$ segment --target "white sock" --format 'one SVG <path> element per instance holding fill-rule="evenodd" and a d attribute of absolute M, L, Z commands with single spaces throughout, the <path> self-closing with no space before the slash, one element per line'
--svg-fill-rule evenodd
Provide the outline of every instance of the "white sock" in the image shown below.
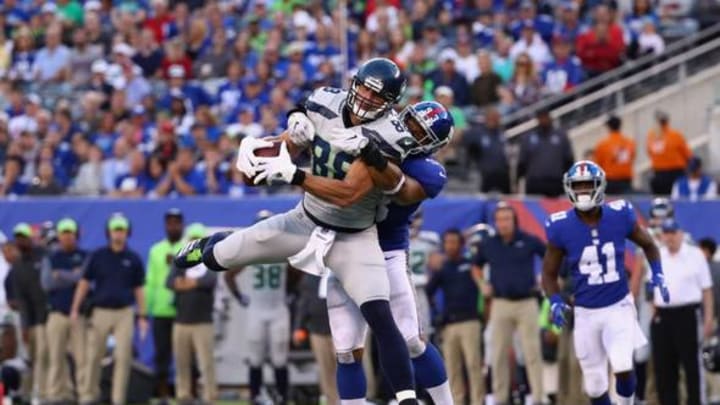
<path fill-rule="evenodd" d="M 634 394 L 629 397 L 625 397 L 618 395 L 617 398 L 617 404 L 620 405 L 633 405 L 634 403 Z"/>
<path fill-rule="evenodd" d="M 453 405 L 453 400 L 452 395 L 450 389 L 449 382 L 446 380 L 445 382 L 437 386 L 428 388 L 426 390 L 431 397 L 435 405 Z"/>
<path fill-rule="evenodd" d="M 341 399 L 341 405 L 366 405 L 367 403 L 365 398 L 362 398 L 358 399 Z"/>

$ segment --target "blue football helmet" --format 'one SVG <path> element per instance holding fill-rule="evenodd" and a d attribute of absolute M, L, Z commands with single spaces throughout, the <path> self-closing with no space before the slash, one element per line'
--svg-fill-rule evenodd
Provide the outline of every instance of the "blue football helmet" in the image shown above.
<path fill-rule="evenodd" d="M 373 58 L 362 64 L 352 80 L 351 86 L 348 92 L 346 103 L 352 113 L 363 120 L 369 120 L 378 118 L 392 107 L 403 95 L 406 85 L 406 79 L 398 66 L 390 60 L 385 58 Z M 359 94 L 358 90 L 361 85 L 368 88 L 378 95 L 379 100 L 372 99 Z"/>
<path fill-rule="evenodd" d="M 400 114 L 400 121 L 410 130 L 418 145 L 409 149 L 409 154 L 433 154 L 450 142 L 454 133 L 454 121 L 451 115 L 447 109 L 439 103 L 434 101 L 423 101 L 406 107 Z"/>
<path fill-rule="evenodd" d="M 581 211 L 588 211 L 602 204 L 604 200 L 606 185 L 606 178 L 605 173 L 600 166 L 593 162 L 588 160 L 584 160 L 575 163 L 565 174 L 563 180 L 564 189 L 568 197 L 573 204 L 575 208 Z"/>

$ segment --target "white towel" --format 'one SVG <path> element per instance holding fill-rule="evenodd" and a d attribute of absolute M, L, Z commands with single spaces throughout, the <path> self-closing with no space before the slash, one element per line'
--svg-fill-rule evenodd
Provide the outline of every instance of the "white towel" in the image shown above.
<path fill-rule="evenodd" d="M 336 234 L 334 231 L 320 227 L 316 227 L 313 231 L 305 247 L 299 252 L 293 256 L 288 258 L 290 265 L 299 270 L 318 276 L 322 276 L 330 270 L 325 266 L 324 259 L 331 247 L 335 239 Z"/>

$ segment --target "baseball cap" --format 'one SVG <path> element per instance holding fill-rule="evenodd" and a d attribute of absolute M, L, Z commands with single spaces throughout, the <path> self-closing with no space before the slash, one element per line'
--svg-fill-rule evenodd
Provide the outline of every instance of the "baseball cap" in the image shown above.
<path fill-rule="evenodd" d="M 675 232 L 681 229 L 677 221 L 673 218 L 666 218 L 662 223 L 662 231 L 665 232 Z"/>
<path fill-rule="evenodd" d="M 442 50 L 439 56 L 440 61 L 444 62 L 449 61 L 455 62 L 458 58 L 458 55 L 456 51 L 450 48 L 445 48 L 447 49 Z"/>
<path fill-rule="evenodd" d="M 702 161 L 699 157 L 695 156 L 691 157 L 688 163 L 688 169 L 690 172 L 694 172 L 702 167 Z"/>
<path fill-rule="evenodd" d="M 13 235 L 18 235 L 26 237 L 31 237 L 32 235 L 32 230 L 29 224 L 25 223 L 26 222 L 22 222 L 17 224 L 16 225 L 13 229 Z"/>
<path fill-rule="evenodd" d="M 134 54 L 135 50 L 129 45 L 125 43 L 117 43 L 113 48 L 113 53 L 118 54 L 120 54 L 128 57 L 132 57 Z"/>
<path fill-rule="evenodd" d="M 165 212 L 164 217 L 165 219 L 172 218 L 178 218 L 181 220 L 183 219 L 183 215 L 182 211 L 178 208 L 170 208 Z"/>
<path fill-rule="evenodd" d="M 191 224 L 186 228 L 185 233 L 185 237 L 193 239 L 198 238 L 202 238 L 206 236 L 206 230 L 203 224 L 198 222 L 196 222 Z"/>
<path fill-rule="evenodd" d="M 129 222 L 127 218 L 122 215 L 117 214 L 112 216 L 108 222 L 108 230 L 129 230 Z"/>
<path fill-rule="evenodd" d="M 99 60 L 94 61 L 91 66 L 91 70 L 93 74 L 104 74 L 107 72 L 108 68 L 108 64 L 105 60 L 101 59 L 97 59 Z"/>
<path fill-rule="evenodd" d="M 58 233 L 69 232 L 76 233 L 78 229 L 77 223 L 74 220 L 70 218 L 64 218 L 57 223 L 56 229 Z"/>

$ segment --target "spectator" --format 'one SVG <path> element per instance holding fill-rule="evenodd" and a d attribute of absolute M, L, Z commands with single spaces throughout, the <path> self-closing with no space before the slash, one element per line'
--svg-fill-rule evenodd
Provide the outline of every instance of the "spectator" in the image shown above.
<path fill-rule="evenodd" d="M 714 239 L 710 237 L 699 239 L 698 245 L 702 251 L 707 261 L 710 268 L 710 272 L 713 286 L 713 291 L 714 313 L 717 323 L 717 319 L 720 314 L 720 262 L 714 260 L 717 249 L 717 244 Z"/>
<path fill-rule="evenodd" d="M 663 53 L 665 48 L 665 43 L 662 37 L 656 32 L 656 23 L 650 18 L 646 18 L 643 23 L 643 27 L 638 37 L 638 50 L 639 56 L 649 55 L 650 54 L 659 55 Z"/>
<path fill-rule="evenodd" d="M 201 105 L 210 105 L 211 101 L 209 95 L 200 87 L 186 82 L 187 73 L 181 65 L 174 64 L 168 68 L 169 82 L 169 92 L 161 101 L 161 106 L 166 109 L 170 109 L 170 102 L 172 97 L 176 97 L 175 92 L 179 91 L 183 98 L 187 99 L 191 109 L 196 109 Z"/>
<path fill-rule="evenodd" d="M 134 151 L 129 153 L 129 168 L 128 172 L 117 177 L 115 184 L 115 188 L 109 193 L 115 197 L 140 197 L 144 195 L 149 191 L 145 171 L 146 165 L 146 161 L 143 153 L 139 151 Z"/>
<path fill-rule="evenodd" d="M 550 112 L 546 110 L 540 110 L 536 116 L 538 125 L 536 131 L 525 136 L 521 143 L 518 170 L 518 177 L 525 177 L 525 194 L 536 195 L 542 195 L 550 197 L 557 197 L 564 194 L 563 183 L 564 173 L 575 163 L 571 144 L 565 132 L 554 128 Z"/>
<path fill-rule="evenodd" d="M 534 21 L 524 21 L 522 27 L 520 37 L 510 50 L 510 54 L 513 59 L 517 59 L 524 54 L 528 55 L 536 67 L 540 67 L 547 63 L 551 60 L 551 55 L 547 45 L 536 31 Z"/>
<path fill-rule="evenodd" d="M 21 157 L 14 155 L 6 157 L 3 172 L 3 182 L 0 186 L 0 195 L 5 196 L 13 196 L 24 195 L 27 191 L 28 185 L 22 178 L 22 173 L 24 172 L 25 162 Z"/>
<path fill-rule="evenodd" d="M 441 86 L 436 88 L 434 93 L 436 100 L 446 108 L 451 115 L 455 124 L 454 129 L 454 136 L 452 142 L 438 153 L 437 158 L 442 161 L 452 161 L 457 162 L 459 155 L 456 147 L 462 140 L 464 132 L 467 128 L 467 121 L 465 117 L 465 113 L 459 107 L 455 105 L 454 98 L 454 91 L 449 87 L 445 86 Z"/>
<path fill-rule="evenodd" d="M 82 162 L 73 183 L 70 188 L 71 194 L 94 196 L 100 195 L 103 189 L 103 172 L 102 151 L 96 146 L 91 146 L 84 138 L 78 142 L 79 146 L 75 149 L 75 153 Z"/>
<path fill-rule="evenodd" d="M 515 66 L 513 76 L 508 85 L 508 89 L 511 94 L 514 101 L 515 107 L 519 108 L 527 106 L 539 100 L 541 96 L 542 87 L 537 74 L 535 66 L 527 53 L 521 53 L 515 61 Z"/>
<path fill-rule="evenodd" d="M 62 28 L 58 25 L 53 25 L 46 30 L 45 37 L 45 47 L 39 50 L 35 59 L 33 67 L 34 73 L 34 78 L 42 84 L 52 83 L 57 84 L 61 84 L 70 78 L 70 64 L 72 55 L 69 49 L 61 43 Z"/>
<path fill-rule="evenodd" d="M 595 148 L 594 155 L 595 162 L 605 171 L 607 182 L 606 193 L 610 195 L 620 195 L 632 191 L 633 167 L 636 152 L 634 140 L 623 135 L 621 131 L 622 122 L 620 118 L 612 114 L 605 123 L 608 129 L 608 135 L 603 139 L 599 141 Z"/>
<path fill-rule="evenodd" d="M 479 107 L 483 107 L 500 102 L 498 89 L 502 86 L 503 80 L 497 73 L 493 71 L 491 56 L 489 52 L 483 50 L 477 53 L 477 62 L 479 73 L 472 83 L 470 91 L 471 103 Z"/>
<path fill-rule="evenodd" d="M 467 148 L 469 160 L 477 163 L 482 177 L 481 189 L 482 193 L 497 192 L 507 194 L 511 193 L 509 166 L 506 151 L 507 147 L 504 134 L 501 128 L 501 116 L 495 108 L 486 108 L 484 124 L 471 127 L 467 132 L 464 141 Z"/>
<path fill-rule="evenodd" d="M 167 163 L 157 155 L 153 154 L 147 160 L 145 175 L 146 187 L 145 191 L 147 197 L 154 198 L 158 196 L 157 189 L 158 186 L 167 175 L 166 170 Z"/>
<path fill-rule="evenodd" d="M 571 55 L 571 43 L 565 38 L 556 35 L 553 41 L 553 60 L 544 65 L 541 76 L 545 91 L 552 94 L 561 94 L 573 88 L 582 82 L 584 74 L 582 67 L 578 58 Z"/>
<path fill-rule="evenodd" d="M 457 43 L 457 57 L 455 62 L 456 66 L 456 70 L 464 76 L 468 83 L 473 83 L 480 74 L 481 72 L 478 61 L 478 56 L 473 51 L 473 44 L 472 37 L 467 33 L 462 33 L 458 32 Z"/>
<path fill-rule="evenodd" d="M 150 29 L 146 28 L 141 31 L 140 36 L 139 43 L 136 47 L 136 51 L 131 60 L 142 69 L 143 76 L 150 78 L 156 77 L 164 57 L 162 49 L 158 45 L 153 33 Z"/>
<path fill-rule="evenodd" d="M 145 300 L 148 314 L 153 320 L 152 325 L 153 341 L 155 350 L 154 365 L 156 384 L 156 391 L 162 401 L 168 401 L 171 392 L 168 384 L 168 380 L 173 350 L 173 326 L 176 315 L 176 306 L 174 302 L 172 283 L 168 283 L 171 271 L 172 259 L 179 251 L 182 246 L 183 226 L 183 213 L 178 209 L 173 208 L 164 213 L 164 226 L 166 238 L 152 245 L 148 254 L 147 272 L 145 282 Z"/>
<path fill-rule="evenodd" d="M 437 90 L 437 88 L 446 86 L 452 89 L 457 104 L 461 106 L 467 105 L 469 101 L 468 83 L 464 76 L 457 71 L 455 67 L 455 61 L 457 58 L 457 53 L 450 48 L 446 48 L 441 52 L 439 57 L 440 63 L 439 69 L 431 72 L 428 78 L 433 84 L 433 90 Z"/>
<path fill-rule="evenodd" d="M 177 196 L 201 195 L 206 193 L 207 187 L 205 180 L 205 174 L 195 171 L 193 150 L 184 148 L 179 150 L 176 161 L 170 163 L 168 167 L 168 175 L 158 185 L 156 190 L 159 195 L 165 195 L 169 194 Z"/>
<path fill-rule="evenodd" d="M 177 28 L 174 23 L 174 19 L 168 9 L 167 0 L 152 0 L 151 3 L 153 9 L 152 16 L 145 21 L 145 27 L 151 30 L 155 37 L 155 41 L 158 43 L 163 43 L 165 39 L 172 36 L 177 33 Z"/>
<path fill-rule="evenodd" d="M 670 295 L 670 303 L 664 303 L 659 293 L 655 291 L 654 303 L 657 308 L 651 328 L 652 351 L 655 376 L 655 384 L 661 404 L 680 404 L 678 395 L 679 375 L 679 365 L 684 369 L 687 404 L 700 404 L 704 394 L 701 390 L 700 351 L 699 342 L 712 336 L 714 332 L 713 296 L 711 275 L 707 260 L 700 249 L 684 241 L 684 234 L 675 219 L 668 219 L 662 223 L 662 238 L 664 243 L 660 248 L 661 257 L 665 278 Z M 700 320 L 698 308 L 702 308 L 703 319 L 702 336 L 698 336 Z"/>
<path fill-rule="evenodd" d="M 111 192 L 115 190 L 116 183 L 116 179 L 128 172 L 129 168 L 127 160 L 128 152 L 128 142 L 123 138 L 118 138 L 114 143 L 113 150 L 113 154 L 112 158 L 105 160 L 102 165 L 103 181 L 103 188 L 105 192 Z"/>
<path fill-rule="evenodd" d="M 101 361 L 105 354 L 107 338 L 112 332 L 115 342 L 111 400 L 113 404 L 125 404 L 132 357 L 132 341 L 135 315 L 132 307 L 137 304 L 138 327 L 141 339 L 145 336 L 148 328 L 143 295 L 144 268 L 140 256 L 127 246 L 130 227 L 129 220 L 120 214 L 115 214 L 108 221 L 106 230 L 108 234 L 108 246 L 99 248 L 91 254 L 85 267 L 85 271 L 75 290 L 70 317 L 75 323 L 79 319 L 80 309 L 92 286 L 93 297 L 92 302 L 93 307 L 87 339 L 87 363 L 84 386 L 80 387 L 80 402 L 91 402 L 100 400 L 100 383 Z"/>
<path fill-rule="evenodd" d="M 497 234 L 488 238 L 483 238 L 474 261 L 474 278 L 482 279 L 485 272 L 483 297 L 493 297 L 489 319 L 492 343 L 493 397 L 499 404 L 508 403 L 511 381 L 508 355 L 516 332 L 520 336 L 523 357 L 528 374 L 534 404 L 543 402 L 543 367 L 540 347 L 539 310 L 537 296 L 540 291 L 535 273 L 535 259 L 544 257 L 545 249 L 543 242 L 519 229 L 517 214 L 511 206 L 501 201 L 494 212 L 494 221 Z M 489 271 L 484 268 L 489 265 Z"/>
<path fill-rule="evenodd" d="M 71 51 L 70 62 L 71 82 L 73 86 L 78 87 L 84 86 L 90 81 L 91 73 L 91 68 L 94 61 L 103 59 L 102 48 L 90 46 L 87 36 L 87 31 L 82 28 L 76 28 L 73 34 L 73 47 Z"/>
<path fill-rule="evenodd" d="M 669 123 L 670 119 L 668 114 L 659 110 L 654 114 L 657 121 L 657 127 L 650 130 L 647 137 L 647 150 L 650 157 L 653 172 L 653 176 L 651 180 L 651 189 L 654 195 L 670 195 L 674 182 L 684 175 L 689 161 L 692 156 L 692 152 L 688 146 L 684 137 L 679 131 L 670 127 Z"/>
<path fill-rule="evenodd" d="M 606 8 L 600 6 L 596 12 L 604 17 L 602 18 L 597 17 L 591 29 L 581 34 L 577 38 L 575 48 L 585 70 L 589 77 L 594 77 L 606 72 L 617 67 L 621 64 L 623 55 L 625 50 L 625 46 L 621 29 L 615 24 L 611 24 L 606 16 L 606 11 L 599 11 Z"/>
<path fill-rule="evenodd" d="M 305 343 L 309 333 L 309 342 L 319 369 L 320 388 L 327 404 L 337 404 L 339 400 L 335 373 L 336 363 L 327 311 L 326 298 L 326 289 L 321 288 L 322 284 L 321 278 L 310 274 L 304 274 L 299 284 L 298 299 L 294 321 L 293 343 L 296 348 Z"/>
<path fill-rule="evenodd" d="M 493 55 L 493 70 L 502 78 L 504 83 L 509 82 L 513 76 L 515 65 L 514 59 L 510 54 L 513 44 L 511 39 L 502 33 L 497 33 L 494 39 L 496 52 Z"/>
<path fill-rule="evenodd" d="M 76 1 L 72 0 L 57 0 L 57 14 L 61 19 L 65 23 L 69 22 L 71 26 L 78 26 L 82 24 L 83 20 L 84 10 L 82 6 Z"/>
<path fill-rule="evenodd" d="M 702 165 L 702 161 L 697 155 L 690 158 L 687 169 L 687 175 L 682 177 L 675 181 L 671 194 L 673 199 L 688 199 L 691 201 L 696 201 L 702 199 L 714 199 L 717 195 L 717 185 L 714 179 L 703 172 Z"/>
<path fill-rule="evenodd" d="M 232 59 L 232 55 L 227 52 L 227 40 L 224 30 L 219 30 L 212 35 L 212 46 L 205 52 L 196 59 L 193 65 L 193 75 L 198 78 L 203 79 L 214 78 L 218 78 L 225 74 Z"/>
<path fill-rule="evenodd" d="M 8 75 L 10 79 L 17 80 L 22 83 L 30 83 L 35 78 L 34 71 L 36 56 L 36 52 L 31 32 L 27 25 L 23 25 L 14 32 L 13 48 L 11 58 L 10 70 Z"/>
<path fill-rule="evenodd" d="M 62 194 L 64 190 L 62 186 L 58 182 L 55 176 L 54 168 L 52 162 L 48 161 L 42 161 L 38 166 L 38 172 L 36 177 L 34 178 L 27 191 L 27 195 L 38 196 L 53 196 Z"/>
<path fill-rule="evenodd" d="M 560 11 L 558 20 L 555 26 L 555 35 L 567 39 L 571 44 L 575 44 L 578 36 L 581 34 L 583 27 L 580 21 L 578 3 L 571 1 L 565 1 L 560 4 Z"/>
<path fill-rule="evenodd" d="M 56 229 L 59 241 L 59 249 L 50 255 L 50 266 L 44 267 L 42 275 L 42 285 L 48 296 L 49 312 L 47 325 L 49 361 L 48 380 L 48 399 L 53 402 L 72 401 L 75 397 L 72 387 L 84 382 L 85 365 L 85 323 L 84 314 L 76 325 L 71 324 L 70 315 L 74 291 L 77 283 L 81 278 L 83 273 L 83 266 L 88 253 L 78 247 L 78 227 L 76 222 L 68 217 L 58 221 Z M 66 355 L 70 351 L 75 369 L 75 384 L 67 384 L 73 381 Z"/>
<path fill-rule="evenodd" d="M 201 264 L 193 268 L 184 270 L 173 267 L 170 271 L 166 285 L 175 293 L 175 304 L 177 308 L 177 314 L 174 327 L 172 331 L 172 348 L 176 364 L 176 397 L 180 404 L 192 400 L 193 372 L 192 368 L 193 360 L 191 353 L 195 353 L 203 388 L 203 403 L 213 403 L 217 398 L 217 391 L 215 375 L 213 311 L 214 299 L 214 292 L 217 280 L 216 274 Z M 186 235 L 190 241 L 204 237 L 206 232 L 203 226 L 197 222 L 187 227 Z"/>
<path fill-rule="evenodd" d="M 12 229 L 16 245 L 20 254 L 18 260 L 13 263 L 6 282 L 14 293 L 11 294 L 21 317 L 24 336 L 29 336 L 29 346 L 32 368 L 32 379 L 37 388 L 37 397 L 41 400 L 48 400 L 47 357 L 47 341 L 45 327 L 47 319 L 47 298 L 41 284 L 41 273 L 50 265 L 45 250 L 33 242 L 32 228 L 26 223 L 19 223 Z"/>
<path fill-rule="evenodd" d="M 478 310 L 479 291 L 471 271 L 471 261 L 463 256 L 464 239 L 460 230 L 447 230 L 443 236 L 443 249 L 446 258 L 440 270 L 432 276 L 426 287 L 426 292 L 433 307 L 435 294 L 438 290 L 442 290 L 444 298 L 444 307 L 442 313 L 443 352 L 454 402 L 462 405 L 468 398 L 472 404 L 482 404 L 484 400 L 484 383 L 481 353 L 477 346 L 481 340 L 481 326 Z M 463 368 L 466 370 L 470 387 L 467 393 Z"/>

